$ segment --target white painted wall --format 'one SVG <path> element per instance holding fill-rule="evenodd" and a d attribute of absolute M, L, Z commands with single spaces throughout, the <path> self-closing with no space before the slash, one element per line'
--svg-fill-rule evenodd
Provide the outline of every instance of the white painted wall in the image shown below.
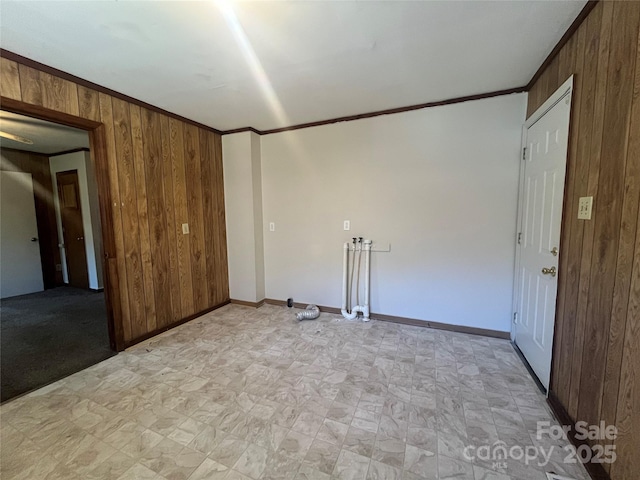
<path fill-rule="evenodd" d="M 102 255 L 102 236 L 101 231 L 96 176 L 89 152 L 76 152 L 70 154 L 54 156 L 49 158 L 54 192 L 58 191 L 56 173 L 71 170 L 78 170 L 78 175 L 85 242 L 89 281 L 89 287 L 93 289 L 103 288 Z M 57 193 L 54 196 L 54 203 L 59 239 L 63 242 L 62 225 L 58 196 Z M 67 267 L 66 263 L 65 250 L 60 247 L 63 270 L 63 282 L 68 283 Z"/>
<path fill-rule="evenodd" d="M 519 94 L 274 134 L 261 137 L 265 288 L 266 298 L 287 299 L 337 307 L 341 304 L 342 243 L 354 235 L 392 244 L 390 253 L 372 253 L 371 302 L 372 312 L 503 331 L 510 331 L 521 127 L 525 118 L 526 94 Z M 248 174 L 249 164 L 244 162 L 242 171 L 233 172 L 234 182 L 225 183 L 225 192 L 236 200 L 252 191 L 244 178 Z M 251 221 L 240 208 L 227 204 L 228 227 L 249 236 Z M 241 246 L 230 246 L 229 257 L 235 259 Z M 343 220 L 351 220 L 351 232 L 343 231 Z M 230 166 L 225 149 L 225 181 Z M 245 257 L 243 268 L 250 269 L 251 260 Z M 275 233 L 268 230 L 269 221 L 276 224 Z M 237 266 L 230 264 L 230 276 Z"/>
<path fill-rule="evenodd" d="M 230 297 L 235 300 L 256 302 L 265 298 L 264 260 L 261 180 L 260 157 L 260 137 L 256 134 L 248 132 L 223 136 L 223 163 L 225 198 Z"/>

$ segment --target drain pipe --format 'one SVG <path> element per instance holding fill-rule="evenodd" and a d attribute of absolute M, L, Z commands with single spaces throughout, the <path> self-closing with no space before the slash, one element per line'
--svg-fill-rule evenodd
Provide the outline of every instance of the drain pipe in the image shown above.
<path fill-rule="evenodd" d="M 357 317 L 358 312 L 363 313 L 363 320 L 366 322 L 370 320 L 369 298 L 370 290 L 370 260 L 372 240 L 364 240 L 365 264 L 365 278 L 364 305 L 357 305 L 352 308 L 350 313 L 348 310 L 348 277 L 349 255 L 350 246 L 348 242 L 344 243 L 343 260 L 343 298 L 341 312 L 344 318 L 351 321 Z M 355 250 L 354 252 L 354 261 L 355 259 Z"/>
<path fill-rule="evenodd" d="M 369 307 L 370 289 L 370 261 L 372 244 L 372 240 L 364 240 L 365 262 L 365 281 L 364 294 L 363 319 L 367 323 L 370 319 L 370 311 Z"/>
<path fill-rule="evenodd" d="M 343 277 L 342 300 L 342 305 L 341 312 L 344 317 L 349 320 L 353 319 L 357 316 L 357 312 L 352 310 L 352 312 L 348 311 L 348 283 L 349 258 L 349 254 L 350 246 L 349 242 L 345 242 L 343 248 Z"/>

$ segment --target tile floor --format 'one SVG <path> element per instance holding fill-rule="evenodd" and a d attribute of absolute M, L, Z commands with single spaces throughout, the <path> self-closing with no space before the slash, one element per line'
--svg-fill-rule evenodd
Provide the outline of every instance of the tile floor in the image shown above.
<path fill-rule="evenodd" d="M 229 305 L 134 347 L 110 359 L 28 395 L 1 405 L 1 475 L 3 479 L 145 479 L 156 480 L 395 479 L 546 480 L 545 470 L 586 479 L 583 467 L 563 463 L 562 442 L 535 438 L 536 421 L 553 420 L 542 397 L 508 341 L 383 322 L 352 322 L 325 313 L 316 321 L 297 322 L 291 309 L 266 305 L 258 309 Z M 508 446 L 556 448 L 547 467 L 527 466 L 523 460 L 510 459 L 499 462 L 465 457 L 465 446 L 492 446 L 499 441 Z"/>

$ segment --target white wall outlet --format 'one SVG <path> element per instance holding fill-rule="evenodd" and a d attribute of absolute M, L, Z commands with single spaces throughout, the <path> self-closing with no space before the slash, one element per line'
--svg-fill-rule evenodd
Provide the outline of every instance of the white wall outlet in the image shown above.
<path fill-rule="evenodd" d="M 349 220 L 345 220 L 343 224 L 343 228 L 345 231 L 349 231 L 350 229 L 350 222 Z"/>
<path fill-rule="evenodd" d="M 578 215 L 578 219 L 589 220 L 592 218 L 592 213 L 593 197 L 592 196 L 588 197 L 579 197 Z"/>
<path fill-rule="evenodd" d="M 187 234 L 189 234 L 189 227 L 188 223 L 183 223 L 182 226 L 182 233 L 186 235 Z"/>
<path fill-rule="evenodd" d="M 276 231 L 275 230 L 275 224 L 274 222 L 270 222 L 269 225 L 269 230 L 272 232 Z"/>

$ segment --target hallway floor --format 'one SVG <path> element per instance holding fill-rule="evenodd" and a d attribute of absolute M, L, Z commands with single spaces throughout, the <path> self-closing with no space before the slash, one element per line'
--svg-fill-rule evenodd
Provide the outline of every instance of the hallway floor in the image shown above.
<path fill-rule="evenodd" d="M 43 386 L 95 364 L 115 354 L 110 350 L 104 294 L 70 287 L 59 287 L 41 292 L 0 300 L 0 371 L 1 385 L 0 392 L 2 402 L 21 394 Z"/>
<path fill-rule="evenodd" d="M 229 305 L 133 347 L 112 358 L 0 407 L 2 443 L 2 479 L 151 479 L 155 480 L 384 479 L 546 480 L 549 471 L 575 478 L 588 478 L 581 466 L 563 463 L 566 442 L 536 437 L 537 421 L 555 423 L 542 396 L 508 341 L 445 331 L 374 321 L 367 323 L 347 321 L 336 315 L 324 314 L 316 321 L 296 322 L 293 310 L 267 305 L 258 309 Z M 481 459 L 479 447 L 497 444 L 552 451 L 548 465 L 511 458 L 503 461 Z"/>

